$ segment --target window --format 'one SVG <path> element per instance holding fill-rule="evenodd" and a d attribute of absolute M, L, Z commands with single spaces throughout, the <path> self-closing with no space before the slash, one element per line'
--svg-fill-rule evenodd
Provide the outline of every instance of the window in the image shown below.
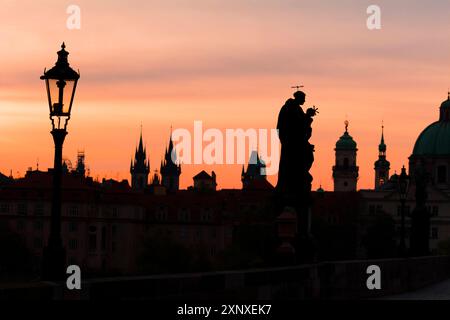
<path fill-rule="evenodd" d="M 181 208 L 178 214 L 178 220 L 181 221 L 190 221 L 190 214 L 189 210 L 185 208 Z"/>
<path fill-rule="evenodd" d="M 69 205 L 68 211 L 68 215 L 72 217 L 74 217 L 78 216 L 78 207 L 74 205 L 70 206 Z"/>
<path fill-rule="evenodd" d="M 167 220 L 168 217 L 166 208 L 164 206 L 160 206 L 156 214 L 156 219 L 159 221 L 163 221 Z"/>
<path fill-rule="evenodd" d="M 409 216 L 410 212 L 410 206 L 405 206 L 404 209 L 404 213 L 405 217 Z M 402 207 L 401 206 L 397 206 L 397 216 L 401 217 L 401 212 L 402 214 L 401 209 Z"/>
<path fill-rule="evenodd" d="M 431 227 L 431 239 L 438 239 L 438 229 L 437 227 L 433 227 L 432 229 Z"/>
<path fill-rule="evenodd" d="M 437 183 L 446 183 L 447 181 L 447 169 L 445 165 L 439 165 L 437 168 Z"/>
<path fill-rule="evenodd" d="M 20 215 L 26 215 L 27 213 L 27 204 L 25 203 L 19 203 L 17 207 L 17 213 Z"/>
<path fill-rule="evenodd" d="M 1 203 L 0 206 L 0 213 L 9 213 L 10 209 L 10 207 L 9 203 Z"/>
<path fill-rule="evenodd" d="M 78 247 L 78 243 L 77 239 L 71 239 L 70 238 L 69 243 L 68 245 L 70 250 L 76 250 Z"/>
<path fill-rule="evenodd" d="M 437 206 L 433 206 L 432 209 L 432 213 L 431 211 L 432 216 L 436 217 L 437 215 L 438 217 L 439 211 L 439 207 Z"/>
<path fill-rule="evenodd" d="M 112 210 L 112 217 L 114 218 L 118 218 L 119 216 L 119 211 L 117 207 L 113 207 Z"/>
<path fill-rule="evenodd" d="M 375 213 L 375 209 L 376 211 L 375 207 L 376 209 L 375 205 L 369 205 L 369 213 L 370 215 L 374 215 Z"/>
<path fill-rule="evenodd" d="M 210 221 L 212 217 L 212 210 L 209 208 L 207 208 L 203 210 L 201 216 L 201 221 Z"/>

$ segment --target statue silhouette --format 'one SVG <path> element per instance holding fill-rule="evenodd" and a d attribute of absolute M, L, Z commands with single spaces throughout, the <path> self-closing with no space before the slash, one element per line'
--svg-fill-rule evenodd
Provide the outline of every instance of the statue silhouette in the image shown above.
<path fill-rule="evenodd" d="M 309 172 L 314 160 L 314 146 L 308 142 L 312 134 L 312 127 L 313 117 L 318 113 L 318 109 L 314 107 L 308 108 L 305 113 L 302 108 L 306 97 L 305 93 L 301 91 L 294 92 L 294 98 L 288 99 L 280 111 L 278 118 L 277 126 L 279 137 L 281 144 L 281 152 L 278 176 L 278 181 L 276 187 L 276 195 L 278 211 L 282 210 L 286 207 L 293 207 L 297 213 L 297 240 L 296 248 L 297 254 L 306 255 L 311 255 L 304 251 L 312 250 L 311 243 L 307 244 L 310 239 L 309 228 L 310 222 L 309 213 L 309 209 L 312 203 L 311 196 L 311 186 L 313 178 Z"/>
<path fill-rule="evenodd" d="M 280 141 L 282 145 L 278 176 L 277 191 L 287 203 L 285 205 L 294 205 L 299 201 L 298 197 L 303 193 L 311 191 L 312 176 L 308 173 L 314 160 L 314 146 L 308 142 L 312 134 L 312 130 L 311 125 L 313 121 L 313 117 L 318 113 L 318 109 L 314 107 L 308 109 L 305 114 L 301 106 L 304 104 L 306 96 L 301 90 L 294 93 L 294 99 L 288 99 L 280 111 L 277 126 Z"/>

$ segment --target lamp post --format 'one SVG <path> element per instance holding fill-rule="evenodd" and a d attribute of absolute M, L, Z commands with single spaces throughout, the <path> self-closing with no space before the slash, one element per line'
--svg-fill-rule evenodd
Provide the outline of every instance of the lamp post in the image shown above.
<path fill-rule="evenodd" d="M 44 74 L 40 78 L 45 81 L 46 85 L 52 129 L 51 133 L 54 141 L 55 149 L 54 161 L 52 203 L 50 233 L 47 245 L 44 249 L 42 277 L 46 280 L 60 280 L 64 279 L 65 273 L 65 250 L 63 246 L 61 234 L 61 188 L 62 166 L 62 150 L 65 137 L 67 134 L 67 125 L 70 118 L 72 105 L 78 80 L 80 76 L 79 73 L 72 69 L 69 64 L 67 58 L 69 53 L 65 49 L 64 42 L 58 52 L 58 59 L 54 67 L 49 70 L 44 70 Z"/>
<path fill-rule="evenodd" d="M 407 175 L 405 167 L 403 165 L 401 172 L 401 173 L 398 179 L 398 192 L 400 197 L 401 207 L 401 224 L 400 247 L 400 253 L 403 258 L 406 254 L 405 233 L 405 204 L 408 192 L 409 186 L 409 176 Z"/>

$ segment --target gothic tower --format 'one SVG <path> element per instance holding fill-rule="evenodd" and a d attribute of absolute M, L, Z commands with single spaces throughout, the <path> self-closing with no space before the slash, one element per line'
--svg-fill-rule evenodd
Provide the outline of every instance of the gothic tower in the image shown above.
<path fill-rule="evenodd" d="M 254 180 L 265 180 L 266 178 L 265 168 L 266 166 L 264 162 L 260 158 L 257 151 L 252 151 L 247 169 L 247 171 L 244 170 L 244 166 L 242 167 L 241 180 L 243 185 L 243 189 L 247 188 Z"/>
<path fill-rule="evenodd" d="M 169 146 L 168 149 L 166 148 L 164 159 L 161 163 L 160 171 L 162 179 L 162 185 L 166 187 L 167 192 L 171 193 L 175 192 L 179 190 L 179 177 L 181 173 L 181 165 L 178 164 L 176 158 L 176 151 L 173 145 L 172 138 L 170 134 Z"/>
<path fill-rule="evenodd" d="M 130 170 L 132 181 L 131 185 L 133 189 L 138 190 L 143 190 L 147 187 L 148 183 L 148 177 L 150 170 L 150 162 L 146 156 L 146 150 L 143 146 L 142 133 L 142 129 L 141 131 L 138 149 L 136 147 L 134 161 L 131 159 Z"/>
<path fill-rule="evenodd" d="M 378 147 L 379 153 L 378 160 L 374 163 L 375 177 L 375 189 L 379 189 L 384 183 L 388 181 L 389 177 L 390 162 L 386 160 L 386 145 L 384 141 L 384 127 L 382 124 L 382 132 L 381 139 L 380 143 Z"/>
<path fill-rule="evenodd" d="M 333 168 L 334 191 L 356 191 L 359 167 L 356 164 L 357 148 L 357 144 L 349 134 L 348 131 L 348 121 L 345 121 L 345 132 L 336 143 L 335 152 L 335 164 Z"/>

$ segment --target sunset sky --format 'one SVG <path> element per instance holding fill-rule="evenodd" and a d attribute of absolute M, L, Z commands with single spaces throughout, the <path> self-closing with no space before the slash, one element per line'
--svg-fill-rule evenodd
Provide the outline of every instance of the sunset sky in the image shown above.
<path fill-rule="evenodd" d="M 277 0 L 130 0 L 62 1 L 0 0 L 0 172 L 9 175 L 11 169 L 14 177 L 23 176 L 28 167 L 46 169 L 53 166 L 53 145 L 44 84 L 39 78 L 45 68 L 53 67 L 61 43 L 65 40 L 71 65 L 81 73 L 63 154 L 75 163 L 77 150 L 84 149 L 91 176 L 100 178 L 129 179 L 129 164 L 139 137 L 141 123 L 152 170 L 158 169 L 171 127 L 192 129 L 194 120 L 202 120 L 204 128 L 275 128 L 279 110 L 292 93 L 291 85 L 304 84 L 307 95 L 306 106 L 316 105 L 320 112 L 313 124 L 312 142 L 317 150 L 312 170 L 314 190 L 321 184 L 327 190 L 332 190 L 331 168 L 334 162 L 334 145 L 343 132 L 345 118 L 350 121 L 349 131 L 358 144 L 359 188 L 372 188 L 374 183 L 373 163 L 376 159 L 382 120 L 385 125 L 385 137 L 392 174 L 407 162 L 415 141 L 422 129 L 438 118 L 438 109 L 450 86 L 450 1 L 394 0 L 331 0 L 327 1 Z M 192 177 L 202 169 L 216 172 L 220 188 L 240 188 L 240 165 L 186 165 L 182 167 L 181 187 L 192 185 Z M 366 28 L 367 6 L 378 4 L 382 11 L 382 30 L 371 31 Z M 81 30 L 66 29 L 67 6 L 75 4 L 81 8 Z M 275 184 L 276 175 L 268 178 Z"/>

